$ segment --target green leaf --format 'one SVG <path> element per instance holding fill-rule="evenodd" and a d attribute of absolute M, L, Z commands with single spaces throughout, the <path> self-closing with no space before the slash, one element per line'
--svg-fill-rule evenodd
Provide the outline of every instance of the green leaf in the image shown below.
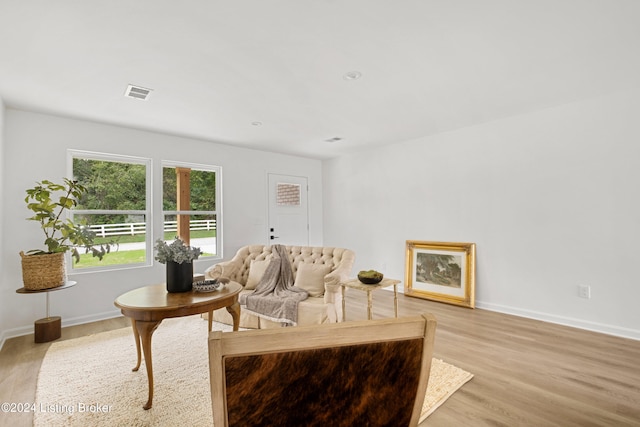
<path fill-rule="evenodd" d="M 75 207 L 75 200 L 71 199 L 67 197 L 60 197 L 58 205 L 66 209 L 71 209 L 74 205 Z"/>

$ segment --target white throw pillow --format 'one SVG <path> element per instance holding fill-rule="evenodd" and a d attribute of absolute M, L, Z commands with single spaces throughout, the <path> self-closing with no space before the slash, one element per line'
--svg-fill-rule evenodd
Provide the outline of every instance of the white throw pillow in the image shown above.
<path fill-rule="evenodd" d="M 255 289 L 258 284 L 263 276 L 271 260 L 252 260 L 250 266 L 249 275 L 244 289 L 252 290 Z"/>
<path fill-rule="evenodd" d="M 299 263 L 294 285 L 307 291 L 311 297 L 316 297 L 323 296 L 325 291 L 324 284 L 324 278 L 331 270 L 331 265 Z"/>

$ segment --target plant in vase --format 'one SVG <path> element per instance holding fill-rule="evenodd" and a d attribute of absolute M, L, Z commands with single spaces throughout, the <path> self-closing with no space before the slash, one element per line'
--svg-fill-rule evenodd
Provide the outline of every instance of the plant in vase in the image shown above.
<path fill-rule="evenodd" d="M 186 245 L 184 241 L 177 236 L 170 244 L 161 239 L 157 239 L 155 247 L 156 253 L 155 259 L 159 262 L 167 265 L 166 270 L 166 284 L 168 292 L 187 292 L 192 289 L 193 277 L 193 261 L 197 259 L 202 253 L 200 248 Z"/>
<path fill-rule="evenodd" d="M 76 262 L 80 262 L 80 256 L 78 248 L 84 248 L 86 252 L 101 260 L 110 250 L 112 243 L 94 244 L 95 233 L 81 221 L 74 222 L 64 217 L 65 212 L 78 205 L 78 202 L 87 189 L 76 181 L 64 178 L 63 185 L 46 180 L 37 183 L 34 187 L 26 190 L 25 202 L 34 215 L 26 219 L 38 222 L 45 235 L 44 245 L 47 249 L 35 249 L 20 253 L 22 260 L 23 280 L 25 288 L 34 290 L 45 289 L 61 286 L 66 281 L 66 273 L 64 263 L 64 253 L 70 251 Z"/>

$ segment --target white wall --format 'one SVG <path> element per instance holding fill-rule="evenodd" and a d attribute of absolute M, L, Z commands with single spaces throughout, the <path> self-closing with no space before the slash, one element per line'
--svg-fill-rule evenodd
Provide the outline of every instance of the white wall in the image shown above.
<path fill-rule="evenodd" d="M 357 253 L 354 270 L 380 268 L 387 276 L 404 279 L 405 240 L 472 242 L 477 243 L 477 307 L 510 313 L 640 339 L 640 282 L 636 265 L 640 238 L 640 202 L 638 192 L 640 180 L 640 95 L 638 90 L 603 98 L 583 101 L 355 154 L 327 161 L 323 165 L 324 241 L 351 248 Z M 577 284 L 591 285 L 592 299 L 578 298 Z"/>
<path fill-rule="evenodd" d="M 322 245 L 322 220 L 321 161 L 233 147 L 226 145 L 46 115 L 7 109 L 5 119 L 5 134 L 4 149 L 5 161 L 4 176 L 9 177 L 1 187 L 4 203 L 4 249 L 0 261 L 4 263 L 5 288 L 10 287 L 10 292 L 5 292 L 2 303 L 5 312 L 0 329 L 10 336 L 32 333 L 34 320 L 45 316 L 45 295 L 15 295 L 15 289 L 22 286 L 19 251 L 40 247 L 43 240 L 40 229 L 24 219 L 29 215 L 23 202 L 24 190 L 42 179 L 59 180 L 66 174 L 67 148 L 153 158 L 154 168 L 159 168 L 161 160 L 169 160 L 220 165 L 223 171 L 223 254 L 225 259 L 232 257 L 240 246 L 247 244 L 265 244 L 267 236 L 267 173 L 308 176 L 310 185 L 310 245 Z M 75 274 L 71 279 L 78 282 L 77 287 L 50 293 L 52 315 L 62 315 L 63 326 L 112 316 L 117 313 L 112 301 L 121 293 L 140 286 L 164 281 L 164 265 L 158 264 L 153 267 L 124 270 L 112 272 Z M 197 261 L 194 270 L 201 272 L 212 263 Z M 161 195 L 159 185 L 153 189 L 154 200 L 160 206 Z"/>
<path fill-rule="evenodd" d="M 5 107 L 2 98 L 0 98 L 0 185 L 0 326 L 6 322 L 6 315 L 8 304 L 8 294 L 13 291 L 5 277 L 4 260 L 4 239 L 3 226 L 4 209 L 5 205 L 4 200 L 4 187 L 6 166 L 4 160 L 4 129 Z M 1 349 L 5 339 L 4 330 L 0 327 L 0 347 Z"/>

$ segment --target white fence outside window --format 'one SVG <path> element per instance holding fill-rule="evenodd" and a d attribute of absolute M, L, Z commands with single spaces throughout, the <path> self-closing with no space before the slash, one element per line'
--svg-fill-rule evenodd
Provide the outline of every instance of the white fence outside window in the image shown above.
<path fill-rule="evenodd" d="M 91 225 L 90 229 L 95 232 L 97 237 L 103 237 L 125 235 L 129 235 L 146 234 L 146 226 L 144 222 L 137 222 L 135 223 L 105 224 L 99 225 Z M 213 219 L 209 220 L 190 220 L 190 231 L 196 231 L 201 230 L 212 231 L 216 230 L 216 220 Z M 164 232 L 172 232 L 177 231 L 177 221 L 166 221 L 164 224 Z"/>

